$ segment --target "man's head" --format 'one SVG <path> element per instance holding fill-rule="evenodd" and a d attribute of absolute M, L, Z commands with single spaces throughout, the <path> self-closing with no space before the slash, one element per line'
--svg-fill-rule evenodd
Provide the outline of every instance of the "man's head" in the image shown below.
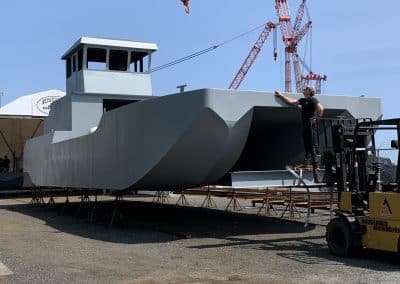
<path fill-rule="evenodd" d="M 315 90 L 314 88 L 310 86 L 306 86 L 303 90 L 303 94 L 307 99 L 307 97 L 311 97 L 315 95 Z"/>

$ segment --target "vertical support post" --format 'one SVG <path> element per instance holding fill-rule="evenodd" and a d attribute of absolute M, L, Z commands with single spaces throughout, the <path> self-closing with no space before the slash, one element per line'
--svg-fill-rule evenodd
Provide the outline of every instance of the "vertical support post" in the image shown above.
<path fill-rule="evenodd" d="M 69 197 L 69 189 L 67 188 L 66 196 L 66 200 L 63 206 L 62 213 L 62 214 L 66 214 L 67 211 L 69 206 L 70 206 Z"/>
<path fill-rule="evenodd" d="M 287 48 L 286 47 L 285 56 L 285 92 L 290 92 L 292 91 L 291 84 L 291 63 L 290 54 L 287 50 Z"/>
<path fill-rule="evenodd" d="M 152 200 L 152 202 L 156 203 L 160 202 L 161 203 L 166 203 L 169 197 L 168 192 L 166 193 L 165 191 L 159 190 L 157 190 L 155 195 Z"/>
<path fill-rule="evenodd" d="M 291 167 L 287 166 L 286 165 L 286 170 L 287 170 L 294 176 L 298 179 L 299 179 L 299 183 L 303 184 L 307 191 L 308 199 L 308 209 L 307 216 L 305 222 L 305 227 L 307 227 L 308 226 L 311 209 L 311 196 L 308 185 L 305 183 L 304 179 L 297 174 Z M 301 218 L 301 213 L 298 211 L 292 198 L 292 186 L 290 186 L 289 189 L 289 202 L 281 216 L 281 218 L 283 217 L 288 208 L 289 208 L 289 218 L 292 217 L 294 218 L 294 212 L 296 212 Z"/>
<path fill-rule="evenodd" d="M 109 70 L 110 56 L 110 50 L 108 47 L 106 50 L 106 70 Z"/>
<path fill-rule="evenodd" d="M 119 193 L 118 192 L 115 196 L 114 207 L 112 215 L 110 220 L 109 227 L 110 228 L 114 227 L 114 223 L 117 219 L 118 220 L 122 223 L 123 219 L 123 215 L 121 211 L 121 201 L 123 201 L 123 195 Z"/>
<path fill-rule="evenodd" d="M 96 215 L 96 208 L 98 200 L 97 195 L 97 191 L 95 194 L 95 198 L 93 204 L 93 206 L 91 212 L 90 219 L 90 223 L 93 223 Z"/>
<path fill-rule="evenodd" d="M 272 204 L 270 198 L 271 197 L 269 192 L 269 188 L 267 186 L 265 196 L 263 199 L 263 201 L 262 205 L 259 210 L 257 214 L 257 215 L 261 215 L 263 210 L 265 210 L 265 215 L 270 216 L 271 209 L 274 213 L 276 217 L 278 214 Z"/>
<path fill-rule="evenodd" d="M 56 204 L 54 199 L 53 196 L 54 195 L 50 195 L 49 201 L 48 202 L 48 206 L 51 208 L 55 207 Z"/>
<path fill-rule="evenodd" d="M 211 191 L 210 192 L 210 187 L 208 184 L 207 189 L 207 194 L 200 207 L 203 208 L 203 207 L 208 208 L 217 208 L 217 206 L 215 202 L 212 198 Z"/>
<path fill-rule="evenodd" d="M 296 90 L 299 94 L 300 93 L 303 91 L 303 86 L 300 73 L 300 66 L 298 58 L 298 54 L 296 53 L 292 53 L 293 63 L 294 72 L 295 76 Z"/>
<path fill-rule="evenodd" d="M 333 217 L 333 186 L 328 187 L 330 188 L 330 221 Z"/>
<path fill-rule="evenodd" d="M 147 72 L 150 73 L 151 71 L 152 60 L 152 56 L 151 53 L 148 53 L 148 61 Z"/>
<path fill-rule="evenodd" d="M 241 211 L 242 209 L 241 205 L 240 204 L 236 195 L 236 192 L 234 188 L 232 188 L 232 195 L 230 200 L 227 206 L 226 205 L 225 211 L 228 211 L 229 207 L 230 209 L 231 203 L 233 206 L 233 210 L 236 211 Z"/>
<path fill-rule="evenodd" d="M 86 70 L 88 66 L 87 55 L 87 46 L 83 46 L 83 55 L 82 70 Z"/>
<path fill-rule="evenodd" d="M 399 165 L 400 161 L 400 149 L 396 149 L 398 150 L 398 153 L 397 167 L 396 182 L 399 189 L 400 186 L 400 163 Z M 399 144 L 400 142 L 400 122 L 398 122 L 397 125 L 397 140 Z"/>
<path fill-rule="evenodd" d="M 81 201 L 76 212 L 76 216 L 80 216 L 81 214 L 81 212 L 82 208 L 86 205 L 84 204 L 88 204 L 90 203 L 90 199 L 88 194 L 88 190 L 86 188 L 81 194 L 80 198 L 81 200 Z"/>
<path fill-rule="evenodd" d="M 179 204 L 184 205 L 189 205 L 189 203 L 185 195 L 184 189 L 183 191 L 182 189 L 179 197 L 176 203 L 177 206 Z"/>

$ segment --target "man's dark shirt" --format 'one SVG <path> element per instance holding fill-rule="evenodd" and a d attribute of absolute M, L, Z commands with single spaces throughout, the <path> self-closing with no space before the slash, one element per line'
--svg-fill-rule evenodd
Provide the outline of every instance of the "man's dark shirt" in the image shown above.
<path fill-rule="evenodd" d="M 302 98 L 298 100 L 298 101 L 302 108 L 302 121 L 304 126 L 308 126 L 309 124 L 309 119 L 314 117 L 316 108 L 316 106 L 319 102 L 318 101 L 315 97 L 310 97 L 306 98 Z"/>

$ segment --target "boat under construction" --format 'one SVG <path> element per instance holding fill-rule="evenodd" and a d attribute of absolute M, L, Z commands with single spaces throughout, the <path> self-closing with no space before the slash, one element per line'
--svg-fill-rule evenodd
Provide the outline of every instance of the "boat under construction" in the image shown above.
<path fill-rule="evenodd" d="M 24 169 L 35 186 L 94 189 L 109 189 L 115 191 L 130 189 L 165 190 L 194 187 L 213 184 L 231 185 L 231 172 L 261 172 L 285 169 L 285 165 L 294 165 L 304 158 L 302 136 L 301 109 L 286 104 L 271 92 L 242 91 L 206 88 L 162 96 L 153 95 L 151 80 L 151 56 L 157 49 L 157 44 L 122 40 L 82 37 L 61 57 L 66 63 L 66 95 L 53 103 L 49 115 L 44 122 L 44 134 L 27 141 L 24 151 Z M 325 109 L 324 117 L 363 118 L 367 117 L 375 120 L 382 117 L 380 98 L 354 97 L 322 94 L 316 96 Z M 285 95 L 295 99 L 300 98 L 302 94 L 289 93 Z"/>

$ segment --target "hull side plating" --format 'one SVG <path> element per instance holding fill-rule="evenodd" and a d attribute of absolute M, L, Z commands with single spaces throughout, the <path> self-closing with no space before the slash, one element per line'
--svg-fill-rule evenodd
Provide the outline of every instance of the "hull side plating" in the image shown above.
<path fill-rule="evenodd" d="M 252 170 L 269 169 L 273 166 L 290 162 L 302 155 L 302 146 L 299 131 L 300 111 L 295 108 L 290 108 L 275 98 L 273 94 L 204 89 L 186 93 L 153 98 L 133 103 L 104 113 L 95 132 L 77 137 L 69 135 L 69 131 L 54 131 L 28 141 L 25 147 L 24 158 L 24 166 L 35 185 L 80 188 L 98 188 L 120 190 L 130 188 L 167 190 L 173 188 L 185 188 L 213 183 L 228 173 L 231 169 L 240 170 Z M 381 117 L 380 100 L 344 97 L 336 99 L 330 95 L 320 99 L 326 109 L 327 116 L 345 115 L 351 117 L 371 117 L 375 119 Z M 285 157 L 285 150 L 289 155 L 278 162 L 280 156 Z M 75 138 L 59 139 L 68 136 Z"/>

